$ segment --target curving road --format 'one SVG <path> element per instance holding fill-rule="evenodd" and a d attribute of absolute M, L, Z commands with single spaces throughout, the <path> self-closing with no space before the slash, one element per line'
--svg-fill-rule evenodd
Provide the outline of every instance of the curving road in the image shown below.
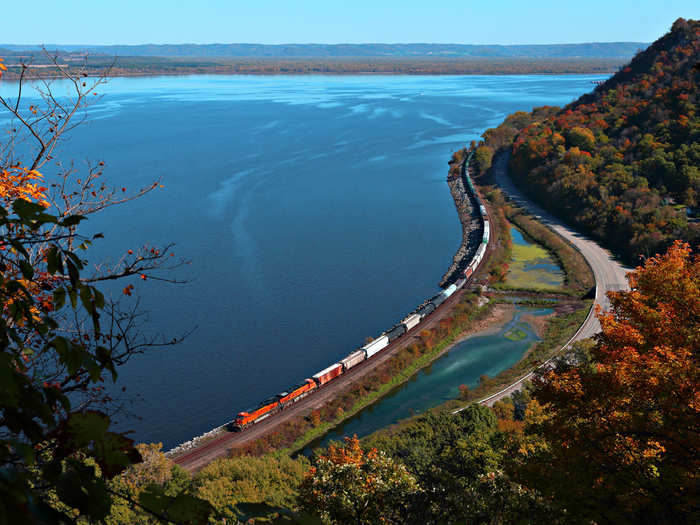
<path fill-rule="evenodd" d="M 624 266 L 612 256 L 610 252 L 604 249 L 587 237 L 571 229 L 561 220 L 553 216 L 527 198 L 513 183 L 508 175 L 508 154 L 502 154 L 494 158 L 493 173 L 495 181 L 507 197 L 544 224 L 574 245 L 581 253 L 593 270 L 596 286 L 595 303 L 600 305 L 604 310 L 609 308 L 609 302 L 605 292 L 629 289 L 626 275 L 631 269 Z M 591 337 L 600 331 L 600 325 L 591 308 L 588 316 L 577 332 L 564 347 L 565 348 L 573 342 Z M 506 388 L 478 402 L 490 406 L 497 401 L 521 389 L 523 384 L 535 373 L 531 372 Z"/>

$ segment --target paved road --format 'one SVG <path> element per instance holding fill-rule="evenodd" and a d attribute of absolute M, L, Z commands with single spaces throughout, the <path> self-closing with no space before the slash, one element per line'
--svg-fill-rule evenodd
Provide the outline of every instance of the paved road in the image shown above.
<path fill-rule="evenodd" d="M 559 219 L 550 214 L 527 198 L 513 183 L 509 177 L 507 168 L 508 160 L 507 155 L 501 155 L 494 159 L 494 177 L 496 182 L 506 196 L 540 221 L 566 239 L 578 248 L 593 270 L 596 286 L 596 292 L 595 303 L 600 305 L 604 310 L 610 306 L 606 295 L 607 291 L 616 291 L 629 288 L 625 275 L 631 270 L 620 263 L 606 250 L 587 237 L 573 230 L 567 226 Z M 566 346 L 577 340 L 589 338 L 600 331 L 600 325 L 592 310 L 585 322 Z M 530 379 L 533 373 L 529 373 L 508 387 L 480 401 L 480 403 L 490 406 L 497 401 L 521 389 L 523 384 Z"/>

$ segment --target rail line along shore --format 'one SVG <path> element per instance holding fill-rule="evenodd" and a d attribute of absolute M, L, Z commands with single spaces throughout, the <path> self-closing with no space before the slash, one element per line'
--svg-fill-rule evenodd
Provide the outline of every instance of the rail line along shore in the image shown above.
<path fill-rule="evenodd" d="M 475 255 L 483 233 L 479 201 L 469 173 L 470 156 L 460 160 L 453 158 L 450 162 L 450 168 L 447 179 L 447 183 L 454 201 L 457 212 L 462 228 L 462 241 L 448 269 L 439 284 L 443 288 L 458 280 L 460 275 L 467 267 Z"/>
<path fill-rule="evenodd" d="M 345 376 L 359 376 L 373 369 L 364 365 L 371 361 L 377 363 L 385 358 L 381 355 L 392 352 L 408 343 L 422 330 L 433 324 L 434 312 L 440 310 L 440 317 L 457 302 L 456 298 L 462 294 L 462 289 L 472 282 L 473 277 L 485 258 L 491 237 L 488 213 L 470 179 L 468 170 L 469 158 L 461 149 L 450 162 L 448 182 L 463 229 L 462 240 L 450 267 L 440 283 L 443 288 L 439 293 L 423 302 L 396 325 L 383 332 L 373 340 L 293 387 L 266 400 L 254 408 L 241 412 L 232 420 L 206 433 L 169 450 L 167 454 L 180 464 L 185 465 L 189 459 L 202 455 L 198 448 L 223 447 L 225 441 L 229 448 L 234 445 L 229 441 L 242 441 L 232 436 L 251 433 L 250 427 L 260 425 L 269 430 L 275 426 L 275 420 L 288 419 L 290 413 L 298 414 L 310 410 L 310 398 L 326 398 L 322 393 L 335 383 L 345 383 Z M 280 413 L 287 415 L 280 418 Z"/>

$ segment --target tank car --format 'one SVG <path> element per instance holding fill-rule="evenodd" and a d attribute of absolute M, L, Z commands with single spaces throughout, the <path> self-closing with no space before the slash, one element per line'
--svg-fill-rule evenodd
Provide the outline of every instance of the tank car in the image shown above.
<path fill-rule="evenodd" d="M 385 334 L 388 338 L 389 342 L 393 341 L 399 337 L 405 334 L 407 330 L 404 324 L 400 324 L 402 323 L 396 325 L 389 331 Z"/>

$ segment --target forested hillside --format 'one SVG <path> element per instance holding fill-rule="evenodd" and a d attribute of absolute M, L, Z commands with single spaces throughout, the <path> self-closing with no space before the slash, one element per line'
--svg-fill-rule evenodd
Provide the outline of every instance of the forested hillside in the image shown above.
<path fill-rule="evenodd" d="M 668 33 L 638 55 L 625 67 L 595 90 L 562 109 L 551 107 L 537 108 L 530 113 L 515 113 L 496 129 L 488 130 L 476 152 L 482 173 L 490 167 L 492 154 L 499 149 L 511 152 L 510 166 L 512 177 L 542 204 L 607 244 L 631 263 L 638 263 L 638 256 L 648 256 L 664 250 L 677 238 L 687 239 L 694 247 L 700 240 L 698 209 L 700 202 L 700 117 L 697 112 L 700 71 L 700 21 L 678 19 Z"/>
<path fill-rule="evenodd" d="M 401 44 L 376 43 L 356 44 L 266 44 L 244 43 L 218 44 L 152 44 L 130 45 L 46 45 L 47 49 L 58 52 L 101 54 L 111 56 L 186 57 L 266 57 L 270 58 L 301 57 L 431 57 L 546 58 L 629 58 L 638 50 L 646 47 L 649 43 L 637 42 L 601 42 L 597 43 L 524 45 L 484 45 L 413 43 Z M 41 46 L 0 44 L 0 54 L 11 56 L 7 53 L 41 51 Z"/>

